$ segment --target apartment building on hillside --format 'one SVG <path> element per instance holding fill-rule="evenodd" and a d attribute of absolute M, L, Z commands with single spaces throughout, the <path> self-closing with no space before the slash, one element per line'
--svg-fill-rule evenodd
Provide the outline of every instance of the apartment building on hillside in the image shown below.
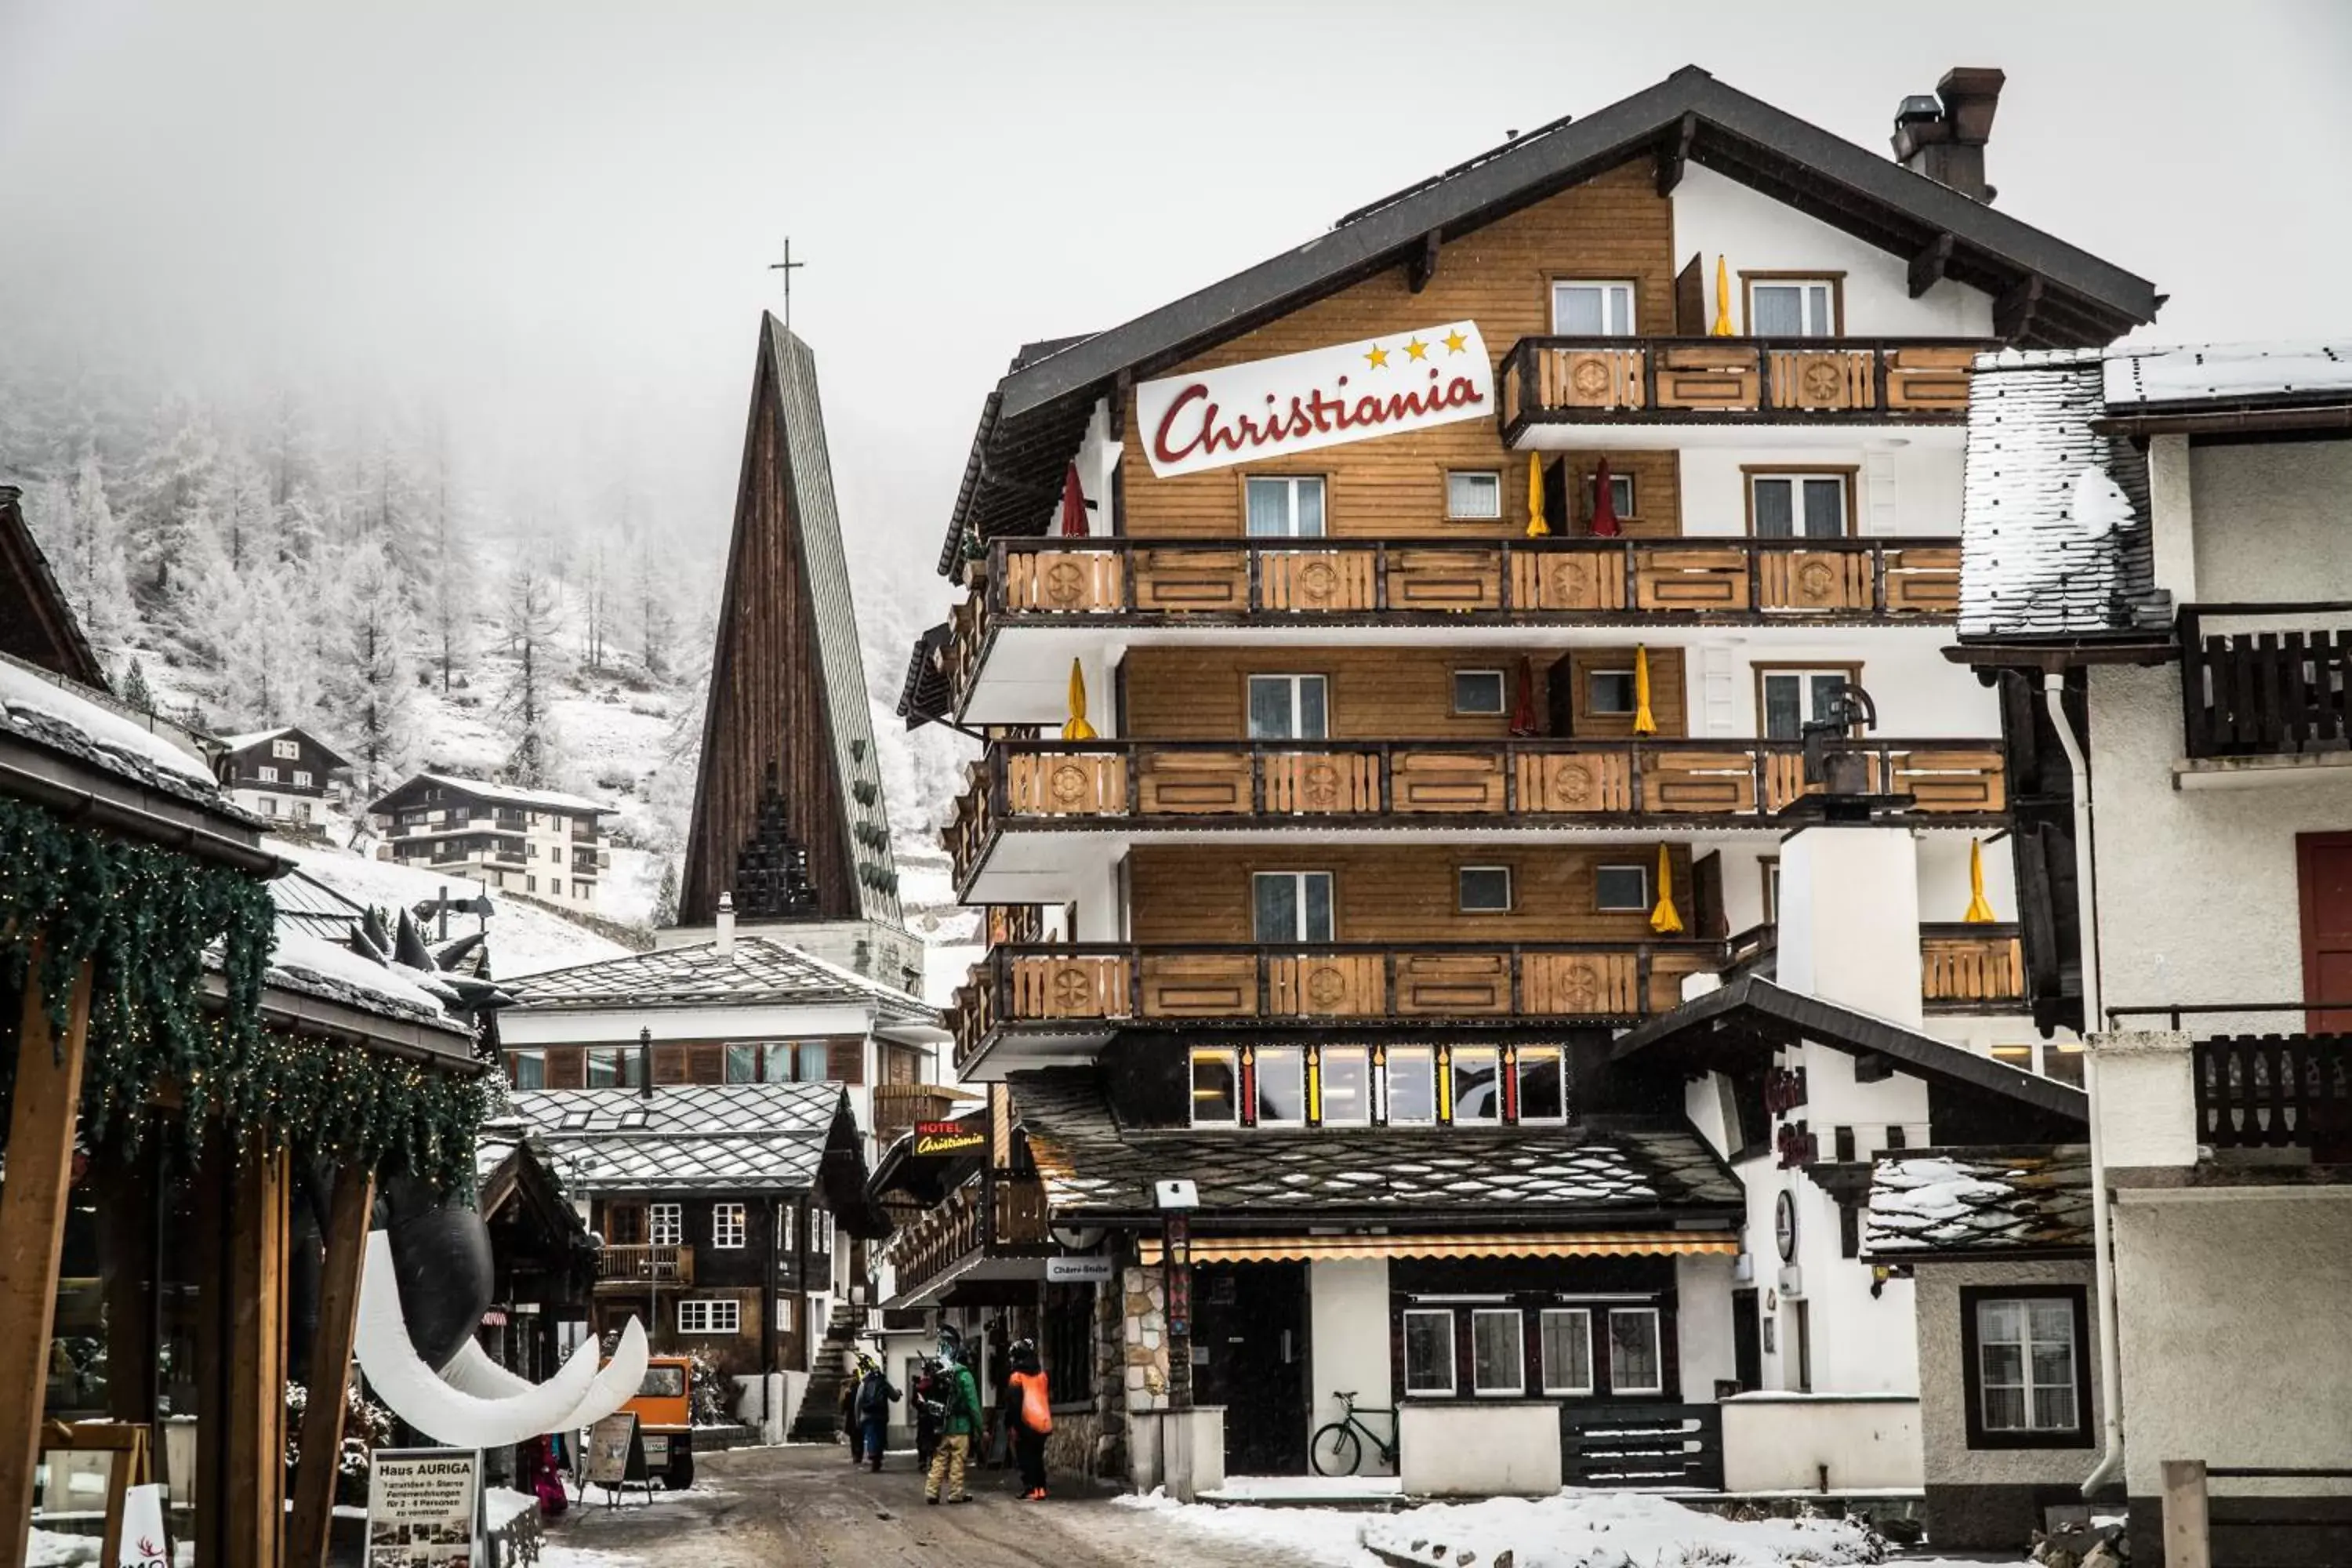
<path fill-rule="evenodd" d="M 441 869 L 570 909 L 594 910 L 601 874 L 610 866 L 610 852 L 602 846 L 599 822 L 614 809 L 581 796 L 424 772 L 369 805 L 369 818 L 382 837 L 377 856 L 423 869 Z"/>

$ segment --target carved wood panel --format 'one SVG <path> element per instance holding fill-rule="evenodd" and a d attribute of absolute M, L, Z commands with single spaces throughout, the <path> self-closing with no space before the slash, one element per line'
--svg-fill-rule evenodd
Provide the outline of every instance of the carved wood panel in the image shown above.
<path fill-rule="evenodd" d="M 1633 952 L 1618 953 L 1530 953 L 1522 956 L 1522 1011 L 1530 1016 L 1613 1016 L 1638 1012 L 1638 967 Z"/>
<path fill-rule="evenodd" d="M 1470 551 L 1409 550 L 1391 552 L 1388 573 L 1388 605 L 1394 610 L 1491 610 L 1501 606 L 1501 570 L 1499 554 L 1492 550 Z"/>
<path fill-rule="evenodd" d="M 1143 815 L 1244 815 L 1252 809 L 1251 759 L 1247 752 L 1147 752 L 1140 761 L 1139 786 Z"/>
<path fill-rule="evenodd" d="M 1386 1014 L 1384 963 L 1380 953 L 1284 955 L 1269 959 L 1267 970 L 1267 1012 L 1272 1016 L 1373 1016 Z"/>
<path fill-rule="evenodd" d="M 1240 613 L 1247 609 L 1248 566 L 1246 551 L 1136 551 L 1133 559 L 1136 608 L 1140 611 Z"/>
<path fill-rule="evenodd" d="M 1518 811 L 1531 814 L 1624 812 L 1633 810 L 1632 765 L 1630 753 L 1601 752 L 1523 752 L 1517 757 Z"/>
<path fill-rule="evenodd" d="M 1376 812 L 1379 808 L 1381 759 L 1377 752 L 1265 753 L 1259 762 L 1264 774 L 1264 804 L 1267 815 L 1354 815 Z"/>
<path fill-rule="evenodd" d="M 1889 552 L 1886 558 L 1886 608 L 1890 612 L 1947 616 L 1958 614 L 1961 557 L 1958 549 L 1919 548 Z"/>
<path fill-rule="evenodd" d="M 1118 554 L 1105 550 L 1010 551 L 1005 557 L 1005 603 L 1008 610 L 1071 613 L 1118 609 L 1123 605 L 1122 561 Z"/>
<path fill-rule="evenodd" d="M 1983 1002 L 2018 999 L 2023 996 L 2021 945 L 2018 937 L 2005 934 L 1995 936 L 1927 936 L 1922 942 L 1923 997 L 1928 1001 Z"/>
<path fill-rule="evenodd" d="M 1643 793 L 1644 810 L 1665 813 L 1748 814 L 1756 809 L 1756 790 L 1751 755 L 1745 752 L 1654 752 L 1644 758 Z"/>
<path fill-rule="evenodd" d="M 1055 955 L 1015 958 L 1010 965 L 1013 1017 L 1040 1019 L 1127 1016 L 1129 1013 L 1129 967 L 1126 959 L 1115 956 Z"/>
<path fill-rule="evenodd" d="M 1547 349 L 1537 353 L 1539 407 L 1553 408 L 1639 409 L 1644 405 L 1643 353 L 1638 349 Z"/>
<path fill-rule="evenodd" d="M 1396 1013 L 1404 1016 L 1457 1015 L 1467 1016 L 1507 1014 L 1511 1005 L 1509 954 L 1443 954 L 1405 952 L 1396 956 Z"/>
<path fill-rule="evenodd" d="M 1405 752 L 1392 756 L 1391 806 L 1398 813 L 1501 813 L 1506 796 L 1503 758 L 1498 754 L 1424 752 Z"/>
<path fill-rule="evenodd" d="M 2002 757 L 1997 751 L 1921 751 L 1897 754 L 1894 763 L 1893 792 L 1915 796 L 1916 809 L 1925 812 L 1989 813 L 2005 810 L 2006 795 Z"/>
<path fill-rule="evenodd" d="M 1768 610 L 1801 610 L 1818 613 L 1844 610 L 1867 611 L 1874 602 L 1872 556 L 1860 551 L 1774 551 L 1759 552 L 1759 569 L 1761 589 L 1761 607 Z"/>
<path fill-rule="evenodd" d="M 1368 611 L 1375 606 L 1375 556 L 1372 552 L 1360 550 L 1304 552 L 1267 551 L 1259 557 L 1260 602 L 1265 610 L 1334 613 Z"/>
<path fill-rule="evenodd" d="M 1155 1017 L 1182 1016 L 1249 1017 L 1259 1013 L 1256 960 L 1250 954 L 1174 954 L 1148 956 L 1141 963 L 1142 1015 Z"/>
<path fill-rule="evenodd" d="M 1622 610 L 1625 606 L 1625 558 L 1616 551 L 1525 552 L 1515 552 L 1512 563 L 1512 605 L 1519 610 L 1591 611 Z"/>
<path fill-rule="evenodd" d="M 1968 370 L 1976 351 L 1967 348 L 1943 347 L 1904 347 L 1887 351 L 1887 405 L 1890 409 L 1954 413 L 1965 411 L 1968 399 Z"/>
<path fill-rule="evenodd" d="M 1774 350 L 1770 355 L 1773 407 L 1783 408 L 1835 409 L 1866 409 L 1875 405 L 1874 353 L 1869 349 L 1832 349 Z"/>
<path fill-rule="evenodd" d="M 1045 753 L 1015 752 L 1008 756 L 1006 765 L 1008 805 L 1011 815 L 1122 815 L 1128 810 L 1127 759 L 1120 753 Z"/>
<path fill-rule="evenodd" d="M 1744 611 L 1750 607 L 1747 555 L 1739 550 L 1643 549 L 1636 558 L 1635 606 L 1643 610 L 1686 610 Z"/>
<path fill-rule="evenodd" d="M 1756 348 L 1724 345 L 1694 345 L 1660 348 L 1656 398 L 1660 408 L 1752 410 L 1759 406 L 1760 377 L 1759 354 Z"/>

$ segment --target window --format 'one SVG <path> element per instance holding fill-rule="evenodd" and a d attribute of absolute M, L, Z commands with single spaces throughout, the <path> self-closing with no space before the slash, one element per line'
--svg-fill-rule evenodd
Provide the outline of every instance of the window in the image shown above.
<path fill-rule="evenodd" d="M 675 1203 L 654 1203 L 649 1205 L 649 1245 L 676 1247 L 683 1243 L 682 1205 Z"/>
<path fill-rule="evenodd" d="M 1565 1121 L 1566 1111 L 1563 1054 L 1556 1047 L 1527 1047 L 1517 1050 L 1515 1068 L 1517 1119 L 1521 1123 Z"/>
<path fill-rule="evenodd" d="M 740 1331 L 740 1301 L 730 1298 L 682 1299 L 677 1305 L 677 1327 L 679 1332 L 696 1334 L 731 1334 Z"/>
<path fill-rule="evenodd" d="M 1780 861 L 1778 856 L 1759 857 L 1759 868 L 1761 875 L 1763 923 L 1775 926 L 1779 921 Z"/>
<path fill-rule="evenodd" d="M 1455 1125 L 1500 1122 L 1501 1115 L 1499 1079 L 1499 1052 L 1492 1047 L 1454 1047 L 1450 1056 L 1453 1120 Z"/>
<path fill-rule="evenodd" d="M 1245 480 L 1246 533 L 1253 537 L 1317 537 L 1325 534 L 1324 480 L 1318 477 L 1250 477 Z"/>
<path fill-rule="evenodd" d="M 1332 877 L 1327 872 L 1259 872 L 1253 875 L 1254 940 L 1262 942 L 1328 942 L 1333 941 Z"/>
<path fill-rule="evenodd" d="M 1652 906 L 1649 867 L 1638 865 L 1599 866 L 1595 873 L 1595 907 L 1598 911 L 1648 911 Z"/>
<path fill-rule="evenodd" d="M 1249 737 L 1253 739 L 1292 740 L 1318 740 L 1327 738 L 1327 679 L 1318 675 L 1251 675 L 1247 681 Z"/>
<path fill-rule="evenodd" d="M 2085 1300 L 2078 1287 L 2025 1291 L 2000 1288 L 1963 1289 L 1961 1294 L 1969 1431 L 1970 1447 L 2075 1447 L 2089 1442 L 2087 1366 L 2084 1354 Z"/>
<path fill-rule="evenodd" d="M 1804 724 L 1823 720 L 1835 710 L 1841 687 L 1859 680 L 1858 666 L 1815 669 L 1759 669 L 1758 676 L 1761 728 L 1765 739 L 1790 741 L 1801 740 Z"/>
<path fill-rule="evenodd" d="M 1319 1055 L 1320 1121 L 1325 1125 L 1366 1125 L 1370 1120 L 1370 1084 L 1369 1054 L 1363 1047 L 1326 1047 Z"/>
<path fill-rule="evenodd" d="M 275 765 L 262 764 L 257 768 L 257 776 L 259 782 L 267 784 L 276 784 L 279 782 L 279 771 Z"/>
<path fill-rule="evenodd" d="M 1502 670 L 1456 670 L 1453 677 L 1453 711 L 1458 715 L 1500 715 L 1507 710 L 1507 683 Z"/>
<path fill-rule="evenodd" d="M 273 796 L 259 796 L 257 803 L 257 809 L 259 815 L 266 816 L 275 816 L 278 815 L 278 803 Z"/>
<path fill-rule="evenodd" d="M 614 1204 L 607 1205 L 604 1215 L 604 1238 L 610 1244 L 617 1246 L 642 1245 L 645 1237 L 645 1211 L 641 1205 Z"/>
<path fill-rule="evenodd" d="M 823 1082 L 828 1076 L 828 1051 L 824 1041 L 772 1042 L 763 1046 L 762 1080 L 769 1082 Z"/>
<path fill-rule="evenodd" d="M 1522 1311 L 1515 1308 L 1472 1311 L 1473 1392 L 1480 1395 L 1517 1395 L 1525 1393 L 1525 1365 Z"/>
<path fill-rule="evenodd" d="M 1851 515 L 1849 475 L 1843 472 L 1826 473 L 1749 472 L 1749 520 L 1751 535 L 1760 538 L 1841 538 L 1849 534 Z"/>
<path fill-rule="evenodd" d="M 1512 880 L 1510 868 L 1503 867 L 1464 867 L 1457 873 L 1459 911 L 1465 913 L 1507 912 L 1512 909 Z"/>
<path fill-rule="evenodd" d="M 1663 1362 L 1661 1353 L 1659 1312 L 1654 1309 L 1612 1309 L 1608 1315 L 1611 1385 L 1612 1394 L 1646 1394 L 1663 1393 Z"/>
<path fill-rule="evenodd" d="M 1587 712 L 1593 715 L 1632 715 L 1637 710 L 1637 690 L 1634 670 L 1627 669 L 1592 669 L 1587 673 Z"/>
<path fill-rule="evenodd" d="M 1090 1400 L 1094 1394 L 1095 1352 L 1095 1290 L 1087 1285 L 1045 1285 L 1041 1320 L 1044 1356 L 1052 1396 L 1057 1404 Z"/>
<path fill-rule="evenodd" d="M 1633 292 L 1632 283 L 1559 280 L 1553 283 L 1553 332 L 1565 336 L 1625 336 L 1634 333 Z"/>
<path fill-rule="evenodd" d="M 1259 1125 L 1304 1124 L 1306 1118 L 1304 1051 L 1297 1047 L 1259 1048 L 1255 1055 L 1255 1119 Z"/>
<path fill-rule="evenodd" d="M 1496 470 L 1450 471 L 1447 476 L 1447 517 L 1459 521 L 1494 521 L 1502 517 L 1501 475 Z"/>
<path fill-rule="evenodd" d="M 758 1078 L 760 1049 L 756 1045 L 730 1043 L 724 1047 L 724 1081 L 730 1084 L 755 1082 Z"/>
<path fill-rule="evenodd" d="M 1780 337 L 1822 337 L 1837 335 L 1840 331 L 1837 282 L 1829 278 L 1774 278 L 1768 279 L 1752 275 L 1747 277 L 1748 328 L 1751 336 Z"/>
<path fill-rule="evenodd" d="M 2084 1046 L 2078 1042 L 2053 1041 L 2042 1046 L 2042 1073 L 2053 1079 L 2079 1089 L 2084 1086 Z"/>
<path fill-rule="evenodd" d="M 1387 1053 L 1385 1074 L 1385 1102 L 1389 1123 L 1426 1124 L 1435 1121 L 1435 1112 L 1433 1051 L 1425 1047 L 1393 1047 Z"/>
<path fill-rule="evenodd" d="M 1633 475 L 1613 473 L 1611 477 L 1611 490 L 1613 512 L 1621 520 L 1637 517 L 1635 482 Z M 1598 471 L 1585 474 L 1583 494 L 1586 516 L 1590 519 L 1597 509 L 1597 484 Z"/>
<path fill-rule="evenodd" d="M 292 739 L 277 739 L 272 742 L 271 753 L 273 757 L 283 759 L 299 759 L 301 753 L 299 741 Z"/>
<path fill-rule="evenodd" d="M 1236 1053 L 1229 1049 L 1198 1049 L 1192 1053 L 1192 1121 L 1194 1125 L 1237 1125 L 1239 1121 L 1239 1077 Z"/>
<path fill-rule="evenodd" d="M 545 1056 L 544 1050 L 516 1050 L 509 1054 L 513 1087 L 525 1089 L 536 1089 L 546 1088 Z"/>
<path fill-rule="evenodd" d="M 1403 1312 L 1405 1352 L 1405 1392 L 1409 1395 L 1452 1395 L 1455 1390 L 1454 1343 L 1454 1313 L 1450 1310 L 1409 1310 Z"/>
<path fill-rule="evenodd" d="M 537 878 L 533 875 L 526 875 L 526 892 L 537 893 Z"/>
<path fill-rule="evenodd" d="M 1544 1394 L 1549 1395 L 1582 1395 L 1593 1393 L 1590 1310 L 1580 1309 L 1546 1309 L 1539 1313 L 1539 1345 Z"/>
<path fill-rule="evenodd" d="M 585 881 L 573 881 L 572 886 L 572 895 L 576 900 L 588 900 L 593 897 L 593 883 Z"/>
<path fill-rule="evenodd" d="M 746 1224 L 746 1205 L 741 1203 L 720 1203 L 714 1205 L 712 1212 L 712 1245 L 714 1248 L 739 1249 L 745 1246 Z"/>
<path fill-rule="evenodd" d="M 296 822 L 307 824 L 312 820 L 312 812 L 311 804 L 307 801 L 296 801 L 291 803 L 293 818 Z"/>

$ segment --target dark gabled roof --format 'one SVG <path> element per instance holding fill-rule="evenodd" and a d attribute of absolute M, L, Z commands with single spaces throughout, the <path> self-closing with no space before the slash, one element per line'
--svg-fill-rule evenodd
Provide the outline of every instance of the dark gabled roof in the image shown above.
<path fill-rule="evenodd" d="M 1270 1218 L 1312 1215 L 1372 1214 L 1386 1219 L 1459 1217 L 1483 1224 L 1738 1210 L 1744 1202 L 1740 1184 L 1693 1131 L 1663 1121 L 1482 1129 L 1447 1128 L 1415 1133 L 1381 1128 L 1247 1131 L 1136 1129 L 1120 1125 L 1104 1098 L 1094 1068 L 1063 1068 L 1014 1072 L 1008 1077 L 1009 1092 L 1055 1212 L 1077 1215 L 1150 1216 L 1155 1213 L 1154 1183 L 1181 1177 L 1196 1183 L 1202 1213 Z"/>
<path fill-rule="evenodd" d="M 952 696 L 945 662 L 945 651 L 952 639 L 951 626 L 944 622 L 922 633 L 913 645 L 896 711 L 910 731 L 947 718 L 952 710 Z"/>
<path fill-rule="evenodd" d="M 813 1186 L 845 1096 L 839 1084 L 814 1083 L 660 1086 L 650 1096 L 626 1089 L 514 1091 L 512 1108 L 560 1168 L 571 1168 L 594 1191 L 803 1191 Z"/>
<path fill-rule="evenodd" d="M 1871 1174 L 1863 1245 L 1864 1256 L 1891 1261 L 2007 1256 L 2087 1255 L 2093 1242 L 2089 1153 L 2086 1144 L 2010 1148 L 1924 1149 L 1880 1158 Z"/>
<path fill-rule="evenodd" d="M 1560 120 L 1352 215 L 1313 240 L 1133 320 L 1033 360 L 1027 348 L 986 402 L 940 563 L 947 574 L 967 525 L 984 537 L 1019 530 L 1049 514 L 1060 467 L 1075 449 L 1096 396 L 1120 374 L 1141 377 L 1419 253 L 1432 236 L 1450 240 L 1643 154 L 1683 155 L 1894 254 L 1912 258 L 1950 240 L 1943 275 L 1991 293 L 2032 300 L 2011 326 L 2021 346 L 2103 344 L 2153 319 L 2160 301 L 2151 283 L 1941 184 L 1725 84 L 1694 66 L 1580 120 Z"/>
<path fill-rule="evenodd" d="M 1612 1061 L 1637 1057 L 1689 1071 L 1732 1070 L 1754 1065 L 1760 1052 L 1802 1040 L 1823 1044 L 1856 1056 L 1883 1057 L 1899 1070 L 1936 1085 L 1998 1098 L 2079 1127 L 2087 1125 L 2087 1099 L 2083 1091 L 1837 1003 L 1788 990 L 1751 973 L 1739 977 L 1619 1037 L 1612 1052 Z"/>
<path fill-rule="evenodd" d="M 348 759 L 325 743 L 312 731 L 299 725 L 283 725 L 269 730 L 216 737 L 217 742 L 225 753 L 234 755 L 247 752 L 267 742 L 289 735 L 299 736 L 325 756 L 336 768 L 347 768 L 351 765 Z"/>
<path fill-rule="evenodd" d="M 872 1007 L 877 1024 L 939 1024 L 939 1013 L 913 996 L 758 932 L 739 934 L 731 956 L 720 957 L 715 941 L 666 948 L 536 973 L 506 984 L 523 1013 L 631 1006 L 647 1008 L 733 1006 Z"/>
<path fill-rule="evenodd" d="M 24 517 L 16 487 L 0 484 L 0 651 L 23 658 L 54 674 L 101 690 L 108 688 L 106 674 Z"/>
<path fill-rule="evenodd" d="M 614 807 L 570 793 L 520 786 L 423 771 L 370 804 L 367 808 L 372 814 L 396 810 L 411 795 L 429 787 L 438 787 L 469 800 L 514 805 L 530 809 L 562 811 L 604 816 L 615 814 Z"/>

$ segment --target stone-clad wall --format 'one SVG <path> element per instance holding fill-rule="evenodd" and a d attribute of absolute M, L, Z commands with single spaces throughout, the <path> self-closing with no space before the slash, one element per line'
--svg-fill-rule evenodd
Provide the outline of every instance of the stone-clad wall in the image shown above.
<path fill-rule="evenodd" d="M 1166 1332 L 1164 1281 L 1160 1270 L 1130 1265 L 1122 1271 L 1123 1304 L 1123 1382 L 1128 1413 L 1170 1409 L 1170 1364 Z"/>

